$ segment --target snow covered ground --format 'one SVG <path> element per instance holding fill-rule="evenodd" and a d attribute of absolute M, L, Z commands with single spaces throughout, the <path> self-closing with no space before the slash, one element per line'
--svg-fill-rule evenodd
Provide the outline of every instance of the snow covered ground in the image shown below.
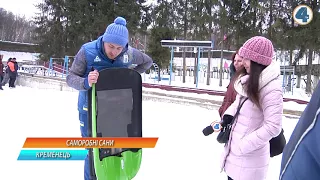
<path fill-rule="evenodd" d="M 13 58 L 15 57 L 17 60 L 17 62 L 35 62 L 38 58 L 39 53 L 35 53 L 21 52 L 14 52 L 4 51 L 0 50 L 0 54 L 4 55 L 3 56 L 3 61 L 6 62 L 7 62 L 7 61 L 10 57 Z"/>
<path fill-rule="evenodd" d="M 26 137 L 71 137 L 80 136 L 77 108 L 77 92 L 64 92 L 52 90 L 44 90 L 21 87 L 19 86 L 15 89 L 9 89 L 5 87 L 5 91 L 0 91 L 0 108 L 1 112 L 0 116 L 2 129 L 0 132 L 2 161 L 5 163 L 2 175 L 4 179 L 31 179 L 38 180 L 75 179 L 83 179 L 83 161 L 16 161 Z M 142 166 L 135 180 L 147 180 L 184 179 L 205 179 L 226 180 L 226 173 L 220 173 L 219 162 L 222 149 L 222 145 L 216 142 L 216 134 L 206 137 L 202 133 L 202 129 L 208 125 L 214 120 L 219 119 L 218 112 L 194 106 L 189 106 L 149 101 L 143 101 L 143 134 L 147 137 L 159 137 L 158 143 L 154 149 L 144 149 Z M 280 167 L 281 156 L 272 158 L 269 169 L 268 180 L 273 180 L 278 179 Z M 285 136 L 289 138 L 297 122 L 297 119 L 288 119 L 284 117 L 283 121 Z"/>

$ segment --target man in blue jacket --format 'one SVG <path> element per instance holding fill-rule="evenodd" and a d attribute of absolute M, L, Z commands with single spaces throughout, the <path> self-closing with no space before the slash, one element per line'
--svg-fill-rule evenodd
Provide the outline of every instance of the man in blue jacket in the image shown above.
<path fill-rule="evenodd" d="M 320 81 L 317 87 L 314 92 L 309 103 L 300 118 L 292 134 L 290 139 L 283 152 L 281 165 L 280 176 L 280 180 L 320 180 L 320 115 Z"/>
<path fill-rule="evenodd" d="M 153 62 L 151 58 L 138 50 L 133 48 L 128 45 L 129 35 L 125 19 L 121 17 L 117 17 L 112 24 L 108 25 L 105 33 L 96 40 L 85 44 L 81 47 L 75 58 L 74 62 L 72 64 L 69 74 L 66 79 L 67 84 L 74 89 L 79 90 L 78 103 L 78 107 L 80 124 L 81 136 L 83 137 L 87 137 L 87 116 L 88 106 L 87 102 L 88 90 L 92 87 L 92 83 L 96 83 L 99 76 L 99 71 L 106 68 L 115 68 L 119 67 L 132 68 L 141 73 L 143 73 L 151 67 Z M 87 155 L 85 160 L 84 175 L 84 180 L 90 180 L 90 166 Z M 95 70 L 91 71 L 93 67 Z"/>

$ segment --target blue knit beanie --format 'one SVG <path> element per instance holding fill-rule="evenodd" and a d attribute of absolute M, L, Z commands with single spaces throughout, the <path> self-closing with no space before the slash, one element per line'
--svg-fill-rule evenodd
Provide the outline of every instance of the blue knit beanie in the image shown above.
<path fill-rule="evenodd" d="M 129 35 L 128 30 L 126 26 L 126 20 L 122 17 L 117 17 L 112 24 L 108 25 L 105 32 L 103 36 L 103 42 L 116 44 L 122 46 L 124 49 L 128 43 Z"/>

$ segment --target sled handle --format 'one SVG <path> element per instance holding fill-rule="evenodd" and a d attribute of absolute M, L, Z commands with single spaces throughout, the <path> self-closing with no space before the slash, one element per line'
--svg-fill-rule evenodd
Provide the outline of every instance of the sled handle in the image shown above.
<path fill-rule="evenodd" d="M 92 128 L 92 137 L 95 138 L 97 137 L 97 133 L 96 118 L 96 87 L 94 82 L 92 85 L 91 93 L 92 91 L 91 102 L 91 106 L 92 106 L 91 110 L 92 112 L 91 111 L 92 118 L 91 116 Z M 97 154 L 99 154 L 99 149 L 97 148 L 93 148 L 93 158 L 94 168 L 97 180 L 98 178 L 99 180 L 100 173 L 101 175 L 101 171 L 98 164 L 99 160 Z"/>
<path fill-rule="evenodd" d="M 92 83 L 92 90 L 91 88 L 92 92 L 91 101 L 92 110 L 91 115 L 92 115 L 91 119 L 92 125 L 92 137 L 96 138 L 97 137 L 96 120 L 96 90 L 95 83 Z M 91 70 L 92 71 L 94 71 L 94 67 L 92 65 Z"/>
<path fill-rule="evenodd" d="M 92 105 L 92 114 L 91 112 L 92 118 L 91 116 L 92 120 L 92 137 L 96 138 L 97 137 L 96 124 L 96 99 L 95 95 L 96 97 L 96 92 L 95 83 L 93 83 L 92 86 L 92 94 L 91 98 L 93 99 L 91 99 Z"/>

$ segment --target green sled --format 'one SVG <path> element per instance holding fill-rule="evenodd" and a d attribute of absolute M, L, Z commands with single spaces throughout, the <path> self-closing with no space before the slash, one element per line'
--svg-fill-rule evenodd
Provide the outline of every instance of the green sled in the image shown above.
<path fill-rule="evenodd" d="M 93 148 L 92 150 L 93 158 L 92 156 L 96 180 L 130 180 L 134 178 L 137 174 L 140 168 L 141 163 L 142 159 L 142 149 L 140 149 L 136 152 L 131 151 L 127 151 L 121 152 L 121 156 L 109 156 L 104 158 L 100 162 L 99 153 L 99 148 Z M 96 84 L 93 84 L 91 94 L 91 107 L 92 137 L 97 137 L 97 114 L 96 91 Z M 129 70 L 121 70 L 124 71 L 131 71 Z M 119 77 L 124 77 L 124 75 L 123 75 Z"/>

